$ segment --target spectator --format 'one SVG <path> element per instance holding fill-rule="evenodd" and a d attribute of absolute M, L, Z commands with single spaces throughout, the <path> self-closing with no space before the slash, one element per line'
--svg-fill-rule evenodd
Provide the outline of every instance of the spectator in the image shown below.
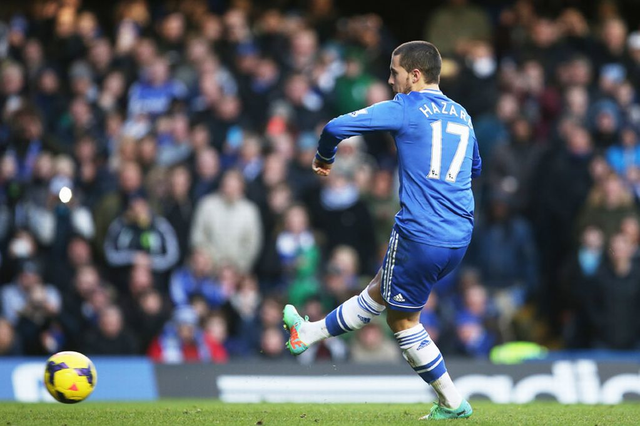
<path fill-rule="evenodd" d="M 21 262 L 18 268 L 18 272 L 14 283 L 10 283 L 2 287 L 0 294 L 2 299 L 3 317 L 13 324 L 17 323 L 22 312 L 27 309 L 34 311 L 42 310 L 44 314 L 57 315 L 61 307 L 61 298 L 60 294 L 56 288 L 42 282 L 42 274 L 41 265 L 35 260 L 28 259 Z"/>
<path fill-rule="evenodd" d="M 286 183 L 282 182 L 269 189 L 266 195 L 266 205 L 262 205 L 261 214 L 263 227 L 264 243 L 263 249 L 257 265 L 256 271 L 261 279 L 260 283 L 262 290 L 268 293 L 276 289 L 283 291 L 285 285 L 283 273 L 283 268 L 277 247 L 278 230 L 285 212 L 293 204 L 293 197 L 291 189 Z"/>
<path fill-rule="evenodd" d="M 571 125 L 564 130 L 565 146 L 558 151 L 549 151 L 541 159 L 534 178 L 537 190 L 534 194 L 534 230 L 541 255 L 541 284 L 538 305 L 541 310 L 546 311 L 545 315 L 555 317 L 557 313 L 548 312 L 558 308 L 551 306 L 556 280 L 574 238 L 573 232 L 575 220 L 590 190 L 592 179 L 589 168 L 593 153 L 593 147 L 590 135 L 584 128 Z"/>
<path fill-rule="evenodd" d="M 60 320 L 70 345 L 76 347 L 80 346 L 80 342 L 83 334 L 86 330 L 97 318 L 97 314 L 89 301 L 99 295 L 102 284 L 99 273 L 95 266 L 89 264 L 85 264 L 77 269 L 71 282 L 72 287 L 63 293 L 63 308 L 60 316 Z"/>
<path fill-rule="evenodd" d="M 517 119 L 521 111 L 518 99 L 512 92 L 504 92 L 498 96 L 496 103 L 495 111 L 486 111 L 474 120 L 474 128 L 479 143 L 480 154 L 483 160 L 492 161 L 495 149 L 509 142 L 510 136 L 510 128 L 515 119 Z M 492 166 L 487 169 L 492 171 Z M 504 73 L 502 79 L 506 79 Z"/>
<path fill-rule="evenodd" d="M 432 341 L 436 343 L 439 349 L 446 352 L 454 352 L 456 341 L 454 334 L 451 329 L 452 327 L 452 318 L 454 314 L 453 302 L 451 297 L 446 298 L 440 296 L 440 293 L 432 292 L 426 304 L 420 314 L 420 322 L 426 329 Z M 460 278 L 460 283 L 464 280 Z M 465 288 L 461 284 L 460 288 Z"/>
<path fill-rule="evenodd" d="M 340 245 L 346 245 L 354 248 L 358 253 L 360 269 L 358 273 L 369 273 L 373 266 L 371 261 L 374 257 L 376 244 L 374 239 L 375 235 L 371 215 L 364 201 L 360 199 L 360 195 L 354 181 L 354 177 L 351 170 L 342 167 L 337 162 L 324 186 L 309 203 L 309 211 L 313 213 L 312 224 L 326 235 L 327 239 L 326 249 L 331 250 Z"/>
<path fill-rule="evenodd" d="M 118 70 L 113 70 L 104 76 L 100 93 L 97 102 L 98 107 L 101 109 L 103 114 L 120 114 L 120 111 L 125 111 L 126 99 L 126 77 L 122 71 Z M 105 133 L 107 130 L 105 122 Z"/>
<path fill-rule="evenodd" d="M 234 94 L 224 94 L 220 98 L 215 100 L 208 108 L 197 115 L 196 120 L 206 125 L 208 129 L 211 139 L 210 145 L 220 152 L 223 152 L 225 146 L 238 147 L 242 138 L 242 129 L 241 125 L 244 119 L 242 105 L 240 99 Z"/>
<path fill-rule="evenodd" d="M 2 277 L 10 277 L 16 275 L 16 271 L 23 261 L 37 259 L 39 258 L 38 247 L 35 238 L 29 231 L 18 229 L 15 233 L 5 240 L 7 245 L 6 250 L 4 253 L 4 262 L 2 262 Z"/>
<path fill-rule="evenodd" d="M 625 217 L 632 216 L 638 217 L 638 210 L 633 201 L 632 195 L 625 187 L 621 179 L 618 175 L 611 173 L 607 177 L 601 184 L 593 188 L 578 220 L 578 229 L 582 230 L 589 225 L 595 226 L 601 229 L 604 233 L 605 241 L 609 241 L 612 236 L 619 231 L 622 222 Z"/>
<path fill-rule="evenodd" d="M 269 327 L 262 331 L 260 350 L 260 354 L 264 359 L 273 360 L 284 359 L 285 355 L 285 339 L 281 330 L 277 327 Z"/>
<path fill-rule="evenodd" d="M 640 32 L 635 31 L 630 33 L 627 40 L 627 46 L 630 59 L 628 66 L 629 72 L 629 81 L 637 91 L 640 87 L 638 81 L 638 76 L 640 72 Z"/>
<path fill-rule="evenodd" d="M 165 113 L 169 110 L 172 101 L 185 99 L 187 92 L 186 87 L 180 82 L 171 78 L 170 67 L 168 58 L 158 57 L 153 59 L 146 69 L 143 77 L 138 81 L 132 85 L 129 91 L 128 112 L 130 118 L 134 118 L 138 116 L 143 115 L 155 118 Z"/>
<path fill-rule="evenodd" d="M 53 143 L 49 137 L 44 133 L 43 125 L 37 111 L 28 105 L 26 105 L 21 108 L 16 110 L 11 116 L 10 122 L 12 126 L 7 148 L 4 154 L 11 157 L 15 161 L 16 169 L 16 179 L 22 183 L 27 183 L 33 178 L 34 166 L 39 155 L 46 149 L 52 149 Z"/>
<path fill-rule="evenodd" d="M 318 37 L 312 29 L 303 27 L 297 31 L 289 35 L 290 48 L 287 57 L 284 59 L 287 67 L 291 69 L 293 74 L 301 73 L 303 74 L 309 72 L 318 54 Z"/>
<path fill-rule="evenodd" d="M 164 288 L 165 281 L 159 282 L 154 275 L 151 266 L 151 262 L 149 256 L 141 255 L 136 257 L 135 262 L 130 269 L 129 273 L 123 281 L 127 288 L 119 288 L 120 298 L 120 302 L 125 312 L 132 312 L 135 308 L 138 302 L 139 297 L 145 292 L 154 288 Z"/>
<path fill-rule="evenodd" d="M 97 328 L 89 331 L 86 336 L 83 351 L 88 354 L 93 355 L 132 355 L 137 353 L 137 343 L 132 333 L 126 328 L 121 311 L 115 306 L 110 306 L 100 310 Z"/>
<path fill-rule="evenodd" d="M 229 294 L 222 288 L 221 284 L 214 279 L 214 272 L 213 263 L 208 253 L 201 249 L 194 249 L 190 256 L 188 264 L 174 272 L 171 277 L 170 284 L 170 293 L 172 301 L 175 306 L 185 306 L 189 305 L 192 298 L 198 296 L 203 297 L 210 309 L 216 309 L 220 307 L 227 301 Z"/>
<path fill-rule="evenodd" d="M 81 96 L 76 96 L 70 103 L 66 112 L 61 118 L 55 133 L 61 149 L 65 152 L 70 152 L 74 142 L 78 138 L 86 134 L 99 139 L 103 137 L 103 133 L 101 117 L 92 108 L 90 101 Z"/>
<path fill-rule="evenodd" d="M 267 121 L 268 117 L 270 103 L 275 101 L 281 94 L 282 89 L 281 86 L 282 73 L 276 62 L 271 57 L 260 57 L 251 71 L 246 84 L 240 85 L 239 89 L 242 102 L 248 113 L 255 121 L 255 128 L 260 129 L 264 127 Z"/>
<path fill-rule="evenodd" d="M 566 320 L 564 336 L 567 342 L 567 346 L 573 348 L 586 348 L 590 346 L 590 338 L 592 331 L 590 327 L 590 316 L 589 307 L 590 293 L 593 288 L 593 281 L 596 274 L 605 260 L 605 241 L 603 231 L 595 226 L 591 225 L 584 229 L 580 237 L 580 244 L 578 248 L 572 255 L 565 268 L 563 278 L 557 292 L 557 296 L 566 310 L 563 316 Z"/>
<path fill-rule="evenodd" d="M 180 254 L 179 263 L 183 261 L 189 251 L 189 232 L 194 208 L 194 204 L 190 197 L 190 192 L 192 180 L 191 175 L 185 166 L 178 166 L 170 171 L 169 180 L 168 195 L 164 204 L 163 209 L 164 216 L 175 231 L 178 241 Z"/>
<path fill-rule="evenodd" d="M 264 160 L 260 165 L 259 175 L 255 176 L 253 180 L 248 184 L 247 193 L 248 198 L 255 202 L 261 209 L 265 215 L 264 209 L 267 208 L 269 191 L 273 189 L 278 185 L 283 184 L 287 182 L 287 160 L 280 154 L 273 152 L 265 156 Z M 275 229 L 265 229 L 265 235 L 272 233 Z"/>
<path fill-rule="evenodd" d="M 263 298 L 259 291 L 255 277 L 250 276 L 238 277 L 233 281 L 226 279 L 226 287 L 236 289 L 233 293 L 225 310 L 228 323 L 229 338 L 226 345 L 231 355 L 250 356 L 257 352 L 260 340 L 260 335 L 262 328 L 270 325 L 274 326 L 280 323 L 282 304 L 271 297 Z M 226 274 L 233 275 L 229 268 L 225 268 L 221 277 Z"/>
<path fill-rule="evenodd" d="M 366 196 L 366 201 L 373 219 L 373 224 L 375 231 L 375 239 L 378 244 L 377 255 L 379 259 L 383 259 L 385 253 L 388 245 L 389 231 L 393 226 L 396 214 L 400 208 L 393 186 L 393 177 L 391 172 L 387 170 L 380 170 L 375 172 L 371 189 Z"/>
<path fill-rule="evenodd" d="M 207 336 L 207 340 L 217 347 L 216 352 L 219 353 L 219 363 L 226 363 L 229 358 L 227 346 L 229 346 L 228 339 L 228 326 L 225 316 L 218 312 L 213 312 L 205 318 L 204 329 Z"/>
<path fill-rule="evenodd" d="M 325 295 L 332 300 L 328 301 L 327 306 L 334 306 L 336 301 L 339 302 L 346 300 L 359 288 L 359 262 L 357 254 L 355 250 L 348 246 L 338 246 L 331 253 L 327 267 L 324 281 L 325 291 Z"/>
<path fill-rule="evenodd" d="M 464 105 L 468 113 L 473 117 L 479 116 L 486 111 L 490 111 L 495 107 L 498 95 L 494 89 L 497 80 L 498 62 L 492 46 L 487 41 L 481 40 L 473 41 L 469 40 L 464 42 L 464 48 L 459 49 L 464 55 L 464 65 L 460 72 L 459 79 L 460 84 L 457 90 L 459 94 L 456 98 Z"/>
<path fill-rule="evenodd" d="M 496 329 L 495 318 L 490 309 L 489 302 L 486 290 L 481 286 L 476 285 L 467 287 L 463 291 L 463 305 L 461 310 L 457 313 L 455 321 L 456 325 L 456 333 L 463 353 L 475 357 L 486 357 L 491 347 L 497 343 L 497 336 Z"/>
<path fill-rule="evenodd" d="M 130 324 L 131 330 L 135 336 L 139 353 L 146 354 L 154 338 L 161 332 L 164 325 L 171 317 L 171 311 L 170 304 L 167 299 L 158 291 L 154 289 L 146 289 L 141 291 L 135 300 L 136 303 L 133 309 L 124 311 L 126 314 L 126 323 Z"/>
<path fill-rule="evenodd" d="M 219 155 L 218 155 L 217 151 L 211 148 L 205 148 L 196 153 L 196 164 L 194 180 L 192 188 L 192 197 L 195 203 L 197 202 L 205 196 L 218 189 L 220 176 L 221 176 Z"/>
<path fill-rule="evenodd" d="M 640 288 L 638 284 L 640 280 L 640 268 L 633 258 L 634 253 L 632 243 L 625 234 L 616 234 L 611 239 L 609 245 L 608 258 L 599 269 L 594 278 L 593 288 L 588 301 L 590 321 L 593 328 L 592 345 L 597 348 L 624 349 L 637 349 L 639 344 L 638 336 L 640 331 L 636 313 L 637 307 L 640 302 Z M 622 327 L 613 327 L 613 324 L 626 324 Z"/>
<path fill-rule="evenodd" d="M 95 235 L 95 227 L 90 210 L 82 204 L 83 195 L 81 190 L 74 185 L 75 167 L 70 157 L 60 155 L 55 159 L 53 176 L 48 183 L 45 208 L 53 217 L 54 234 L 50 245 L 49 268 L 55 269 L 56 265 L 64 264 L 69 240 L 74 236 L 78 236 L 87 240 L 92 240 Z"/>
<path fill-rule="evenodd" d="M 110 266 L 115 268 L 128 267 L 134 264 L 136 257 L 142 254 L 149 255 L 152 269 L 157 272 L 167 272 L 179 259 L 179 249 L 175 232 L 167 220 L 152 213 L 143 193 L 134 193 L 129 198 L 127 210 L 110 225 L 105 241 L 104 249 L 107 261 Z"/>
<path fill-rule="evenodd" d="M 198 325 L 198 318 L 196 312 L 190 307 L 181 307 L 174 311 L 173 319 L 166 324 L 162 332 L 152 343 L 148 350 L 148 354 L 153 361 L 166 363 L 199 362 L 224 362 L 227 358 L 223 348 L 205 335 Z"/>
<path fill-rule="evenodd" d="M 633 247 L 634 259 L 638 259 L 640 252 L 638 251 L 640 247 L 640 220 L 636 215 L 632 215 L 625 217 L 622 221 L 620 231 L 628 237 Z"/>
<path fill-rule="evenodd" d="M 627 34 L 628 30 L 626 25 L 622 19 L 616 17 L 612 17 L 603 22 L 601 34 L 601 42 L 598 51 L 594 52 L 597 68 L 602 71 L 604 66 L 611 64 L 618 64 L 624 67 L 628 61 L 626 48 Z"/>
<path fill-rule="evenodd" d="M 286 103 L 284 104 L 291 115 L 291 124 L 297 131 L 308 131 L 313 130 L 316 125 L 326 119 L 325 107 L 325 103 L 323 98 L 313 91 L 307 77 L 303 74 L 294 74 L 285 81 L 284 91 Z"/>
<path fill-rule="evenodd" d="M 544 78 L 551 78 L 553 72 L 567 56 L 568 52 L 567 48 L 562 42 L 560 38 L 560 27 L 556 21 L 550 16 L 546 16 L 534 15 L 531 19 L 532 21 L 528 29 L 529 33 L 528 42 L 522 48 L 520 53 L 523 59 L 529 59 L 539 63 L 542 67 Z"/>
<path fill-rule="evenodd" d="M 498 192 L 491 195 L 492 199 L 489 206 L 487 222 L 478 228 L 473 242 L 474 250 L 475 266 L 479 269 L 486 285 L 493 290 L 505 292 L 505 297 L 510 300 L 511 310 L 515 310 L 523 304 L 527 297 L 535 294 L 538 284 L 538 256 L 536 248 L 533 242 L 533 232 L 527 220 L 511 213 L 510 199 L 506 194 Z"/>
<path fill-rule="evenodd" d="M 309 226 L 309 219 L 305 208 L 301 205 L 292 205 L 284 214 L 284 230 L 277 236 L 276 246 L 281 262 L 285 270 L 285 275 L 288 285 L 288 296 L 291 303 L 301 303 L 308 297 L 316 293 L 319 287 L 316 277 L 319 265 L 319 249 Z"/>
<path fill-rule="evenodd" d="M 225 173 L 222 180 L 220 191 L 204 198 L 197 205 L 191 232 L 192 246 L 205 249 L 211 257 L 216 259 L 219 264 L 229 263 L 243 272 L 247 272 L 252 269 L 257 259 L 262 243 L 262 227 L 257 207 L 244 197 L 244 181 L 240 172 L 232 170 Z"/>
<path fill-rule="evenodd" d="M 385 335 L 381 327 L 376 323 L 371 323 L 363 329 L 362 333 L 358 334 L 356 342 L 352 345 L 351 352 L 351 360 L 357 363 L 378 363 L 382 364 L 391 363 L 399 363 L 402 359 L 398 351 L 397 344 L 391 339 Z"/>
<path fill-rule="evenodd" d="M 638 142 L 638 136 L 636 130 L 630 126 L 622 130 L 620 143 L 608 148 L 606 152 L 606 157 L 607 161 L 613 170 L 620 176 L 626 176 L 630 169 L 640 167 L 640 145 Z"/>
<path fill-rule="evenodd" d="M 65 343 L 65 337 L 57 320 L 61 308 L 60 304 L 57 300 L 53 300 L 50 295 L 50 289 L 37 282 L 33 287 L 29 289 L 28 297 L 25 304 L 20 311 L 18 320 L 15 326 L 17 332 L 23 340 L 24 355 L 39 355 L 52 354 L 60 351 Z"/>
<path fill-rule="evenodd" d="M 96 237 L 95 244 L 98 249 L 102 254 L 106 234 L 109 227 L 116 218 L 127 206 L 128 197 L 134 193 L 140 191 L 142 184 L 142 171 L 139 165 L 132 161 L 126 161 L 119 165 L 118 176 L 118 186 L 117 190 L 105 194 L 97 204 L 93 211 L 96 228 Z M 126 145 L 121 144 L 121 147 Z"/>
<path fill-rule="evenodd" d="M 444 56 L 449 56 L 455 53 L 462 43 L 471 40 L 489 40 L 491 32 L 490 22 L 486 12 L 479 7 L 471 4 L 466 0 L 449 0 L 446 4 L 439 7 L 433 14 L 425 26 L 425 32 L 424 39 L 430 41 L 436 45 Z"/>
<path fill-rule="evenodd" d="M 24 70 L 18 63 L 10 62 L 2 70 L 0 74 L 0 81 L 2 81 L 2 88 L 0 94 L 0 111 L 5 111 L 9 109 L 15 110 L 19 106 L 21 106 L 22 102 L 21 96 L 25 86 Z"/>
<path fill-rule="evenodd" d="M 113 176 L 111 172 L 101 159 L 99 151 L 101 147 L 98 141 L 90 135 L 84 135 L 76 140 L 73 149 L 74 159 L 77 165 L 76 181 L 74 183 L 77 187 L 82 195 L 81 203 L 88 208 L 94 210 L 98 202 L 109 192 L 115 189 L 116 185 Z M 120 131 L 113 128 L 119 126 L 120 115 L 112 115 L 107 118 L 107 126 L 110 132 L 118 133 Z M 104 148 L 109 150 L 110 146 Z"/>
<path fill-rule="evenodd" d="M 190 125 L 188 116 L 183 113 L 176 113 L 168 118 L 168 128 L 166 132 L 160 135 L 160 141 L 157 160 L 157 165 L 169 167 L 184 161 L 192 154 L 192 147 L 190 143 Z"/>
<path fill-rule="evenodd" d="M 53 131 L 63 112 L 66 108 L 66 103 L 60 83 L 60 78 L 57 72 L 52 67 L 46 67 L 38 71 L 34 100 L 35 106 L 39 109 L 42 114 L 44 127 L 49 132 Z M 36 49 L 41 49 L 41 46 L 34 39 L 29 42 Z"/>
<path fill-rule="evenodd" d="M 522 214 L 530 214 L 532 189 L 535 183 L 533 177 L 543 152 L 540 145 L 536 144 L 534 140 L 530 123 L 522 117 L 514 118 L 511 127 L 511 137 L 509 143 L 496 147 L 491 158 L 491 167 L 488 172 L 489 185 L 492 191 L 510 194 L 514 212 Z"/>
<path fill-rule="evenodd" d="M 21 346 L 19 340 L 20 336 L 16 333 L 12 326 L 10 322 L 3 318 L 0 318 L 0 357 L 5 356 L 18 356 L 22 354 Z"/>
<path fill-rule="evenodd" d="M 160 23 L 160 29 L 159 33 L 160 37 L 160 50 L 168 56 L 170 63 L 176 63 L 180 61 L 184 47 L 184 43 L 183 43 L 186 30 L 186 24 L 184 14 L 177 12 L 167 14 Z"/>
<path fill-rule="evenodd" d="M 339 115 L 359 110 L 367 106 L 366 99 L 366 95 L 369 88 L 373 83 L 374 79 L 367 71 L 364 62 L 364 55 L 353 50 L 345 57 L 345 73 L 336 80 L 334 91 L 336 98 L 334 112 Z"/>

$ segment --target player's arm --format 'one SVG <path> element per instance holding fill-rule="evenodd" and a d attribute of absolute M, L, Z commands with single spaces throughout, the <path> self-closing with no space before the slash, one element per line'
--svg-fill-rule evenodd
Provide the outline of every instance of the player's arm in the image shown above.
<path fill-rule="evenodd" d="M 334 118 L 324 128 L 320 138 L 317 152 L 312 166 L 315 173 L 322 176 L 327 176 L 335 159 L 338 144 L 343 140 L 353 136 L 375 131 L 397 131 L 402 127 L 404 119 L 404 101 L 399 95 L 394 100 L 381 102 L 360 110 Z"/>
<path fill-rule="evenodd" d="M 478 141 L 474 134 L 473 138 L 474 142 L 473 150 L 472 169 L 471 176 L 473 180 L 481 175 L 482 167 L 482 161 L 479 152 Z"/>

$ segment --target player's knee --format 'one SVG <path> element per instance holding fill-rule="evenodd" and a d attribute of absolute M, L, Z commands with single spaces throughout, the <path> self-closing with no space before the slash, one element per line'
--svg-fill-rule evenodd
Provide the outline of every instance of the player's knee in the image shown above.
<path fill-rule="evenodd" d="M 402 319 L 398 317 L 395 313 L 395 312 L 390 310 L 387 314 L 387 324 L 391 330 L 395 333 L 396 333 L 401 330 L 401 327 Z"/>
<path fill-rule="evenodd" d="M 386 322 L 388 326 L 391 330 L 394 330 L 396 323 L 396 322 L 395 318 L 392 318 L 391 310 L 390 312 L 389 310 L 386 317 Z"/>
<path fill-rule="evenodd" d="M 371 298 L 377 303 L 381 305 L 386 305 L 381 293 L 380 285 L 380 271 L 369 284 L 366 290 Z"/>
<path fill-rule="evenodd" d="M 419 323 L 419 313 L 398 311 L 389 310 L 387 314 L 386 320 L 387 324 L 391 330 L 395 333 L 405 330 L 409 329 L 415 326 Z"/>

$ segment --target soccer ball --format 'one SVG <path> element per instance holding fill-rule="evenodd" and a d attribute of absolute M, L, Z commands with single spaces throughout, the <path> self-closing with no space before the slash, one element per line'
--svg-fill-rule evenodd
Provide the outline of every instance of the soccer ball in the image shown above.
<path fill-rule="evenodd" d="M 81 353 L 69 351 L 56 353 L 49 358 L 46 364 L 44 379 L 45 384 L 48 391 L 57 401 L 68 404 L 81 402 L 91 394 L 97 383 L 97 372 L 91 360 Z"/>

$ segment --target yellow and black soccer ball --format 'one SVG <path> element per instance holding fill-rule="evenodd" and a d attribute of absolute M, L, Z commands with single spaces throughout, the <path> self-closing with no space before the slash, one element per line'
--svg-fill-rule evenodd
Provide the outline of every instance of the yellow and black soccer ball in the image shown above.
<path fill-rule="evenodd" d="M 68 404 L 81 402 L 89 396 L 95 388 L 97 381 L 97 372 L 91 360 L 81 353 L 69 351 L 57 353 L 50 357 L 47 362 L 45 369 L 44 380 L 46 387 L 49 392 L 57 401 Z"/>

